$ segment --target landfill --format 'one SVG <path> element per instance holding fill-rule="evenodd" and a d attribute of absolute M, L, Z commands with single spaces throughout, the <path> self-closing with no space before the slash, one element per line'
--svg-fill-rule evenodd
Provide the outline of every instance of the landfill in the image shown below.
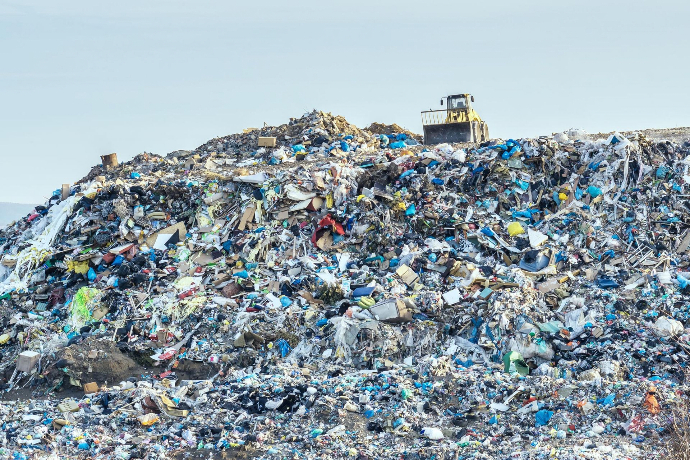
<path fill-rule="evenodd" d="M 395 125 L 376 124 L 361 130 L 340 117 L 315 110 L 278 127 L 267 126 L 212 140 L 191 151 L 179 150 L 163 156 L 145 152 L 122 164 L 108 155 L 81 181 L 58 188 L 46 203 L 0 231 L 0 459 L 63 458 L 122 459 L 243 458 L 282 459 L 653 459 L 666 453 L 674 407 L 684 403 L 690 389 L 684 377 L 690 351 L 690 141 L 685 137 L 646 136 L 643 132 L 594 136 L 577 129 L 538 138 L 496 139 L 481 144 L 423 145 L 422 138 Z"/>

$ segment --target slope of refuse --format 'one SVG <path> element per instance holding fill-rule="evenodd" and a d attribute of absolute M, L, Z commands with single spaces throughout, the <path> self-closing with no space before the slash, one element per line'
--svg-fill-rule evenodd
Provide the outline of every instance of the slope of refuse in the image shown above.
<path fill-rule="evenodd" d="M 674 435 L 672 424 L 688 393 L 685 372 L 689 349 L 689 224 L 690 142 L 687 137 L 653 140 L 638 132 L 595 137 L 578 130 L 530 139 L 493 140 L 481 145 L 419 145 L 420 138 L 393 125 L 376 124 L 361 130 L 341 117 L 314 111 L 278 127 L 266 127 L 211 140 L 192 151 L 176 151 L 164 156 L 146 153 L 120 165 L 97 165 L 82 181 L 56 191 L 44 205 L 0 231 L 0 421 L 0 459 L 57 458 L 132 459 L 208 458 L 497 459 L 626 459 L 659 458 Z"/>

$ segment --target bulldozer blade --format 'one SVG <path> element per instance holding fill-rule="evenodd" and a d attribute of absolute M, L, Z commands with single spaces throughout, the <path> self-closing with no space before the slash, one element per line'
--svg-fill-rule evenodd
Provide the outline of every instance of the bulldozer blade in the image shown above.
<path fill-rule="evenodd" d="M 451 123 L 431 125 L 427 125 L 423 127 L 424 131 L 424 144 L 428 145 L 432 144 L 466 142 L 474 142 L 471 123 L 467 122 L 462 122 L 460 123 Z"/>

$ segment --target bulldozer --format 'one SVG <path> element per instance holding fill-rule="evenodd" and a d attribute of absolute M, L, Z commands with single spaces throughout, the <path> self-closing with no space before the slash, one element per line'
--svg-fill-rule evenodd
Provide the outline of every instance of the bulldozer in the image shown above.
<path fill-rule="evenodd" d="M 461 142 L 486 142 L 489 138 L 488 127 L 472 107 L 471 103 L 475 101 L 471 94 L 457 94 L 441 99 L 441 107 L 446 100 L 446 109 L 421 111 L 424 135 L 424 144 L 452 143 Z"/>

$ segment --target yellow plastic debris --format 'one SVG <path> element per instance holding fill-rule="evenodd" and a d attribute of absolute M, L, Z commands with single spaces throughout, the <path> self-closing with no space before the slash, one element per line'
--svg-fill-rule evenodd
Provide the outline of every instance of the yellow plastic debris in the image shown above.
<path fill-rule="evenodd" d="M 86 274 L 89 270 L 89 260 L 83 261 L 68 261 L 67 263 L 68 271 L 72 271 L 78 274 Z"/>
<path fill-rule="evenodd" d="M 525 231 L 521 224 L 519 222 L 515 221 L 510 223 L 507 228 L 508 232 L 511 237 L 525 233 Z"/>
<path fill-rule="evenodd" d="M 150 414 L 145 414 L 138 417 L 137 418 L 143 426 L 150 426 L 157 422 L 159 419 L 158 415 L 153 413 L 148 413 Z"/>

